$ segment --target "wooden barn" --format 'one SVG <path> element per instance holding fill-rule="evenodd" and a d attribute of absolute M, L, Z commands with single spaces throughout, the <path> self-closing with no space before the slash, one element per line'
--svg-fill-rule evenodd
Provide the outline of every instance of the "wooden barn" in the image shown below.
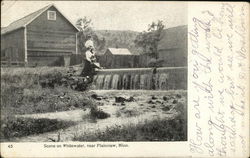
<path fill-rule="evenodd" d="M 158 44 L 158 60 L 162 60 L 161 64 L 161 67 L 182 67 L 187 66 L 187 55 L 188 51 L 187 34 L 188 29 L 186 25 L 182 25 L 184 26 L 179 26 L 166 29 L 163 30 L 160 36 L 160 40 Z M 151 60 L 152 60 L 152 56 L 151 55 L 145 53 L 140 55 L 139 60 L 139 67 L 148 67 Z"/>
<path fill-rule="evenodd" d="M 187 59 L 188 47 L 187 38 L 188 34 L 187 33 L 188 29 L 186 25 L 182 25 L 184 26 L 179 26 L 171 28 L 165 29 L 161 35 L 160 39 L 158 46 L 158 55 L 159 59 L 163 59 L 164 61 L 162 66 L 167 67 L 180 67 L 187 66 Z"/>
<path fill-rule="evenodd" d="M 69 65 L 70 59 L 71 54 L 77 54 L 77 35 L 78 30 L 57 8 L 53 5 L 49 5 L 16 21 L 15 21 L 6 27 L 1 29 L 1 63 L 4 64 L 32 66 L 56 66 Z"/>
<path fill-rule="evenodd" d="M 108 48 L 104 54 L 102 56 L 100 60 L 101 67 L 102 66 L 106 68 L 131 68 L 136 67 L 135 64 L 138 63 L 138 55 L 135 55 L 131 53 L 128 49 L 124 48 Z"/>

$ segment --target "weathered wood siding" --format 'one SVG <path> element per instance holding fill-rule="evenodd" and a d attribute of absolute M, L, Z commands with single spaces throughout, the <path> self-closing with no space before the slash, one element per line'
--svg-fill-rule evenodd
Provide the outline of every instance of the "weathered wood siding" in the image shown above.
<path fill-rule="evenodd" d="M 137 66 L 143 68 L 148 67 L 149 61 L 150 61 L 152 57 L 151 57 L 147 54 L 141 54 L 139 57 L 139 64 L 138 65 L 140 66 Z"/>
<path fill-rule="evenodd" d="M 46 11 L 29 24 L 27 26 L 27 48 L 29 52 L 32 51 L 44 51 L 53 53 L 54 51 L 59 52 L 67 52 L 76 53 L 76 34 L 77 30 L 70 24 L 66 18 L 64 18 L 62 14 L 60 14 L 53 6 L 47 10 L 54 11 L 56 11 L 56 20 L 48 20 L 47 17 L 47 11 Z"/>
<path fill-rule="evenodd" d="M 134 55 L 116 55 L 112 54 L 108 49 L 103 56 L 101 58 L 99 62 L 100 62 L 101 66 L 105 67 L 106 68 L 131 68 L 136 67 L 136 66 L 138 62 L 138 57 Z"/>
<path fill-rule="evenodd" d="M 28 66 L 64 66 L 65 64 L 64 57 L 62 56 L 47 56 L 49 57 L 43 56 L 29 56 L 28 59 L 29 59 Z"/>
<path fill-rule="evenodd" d="M 164 30 L 161 36 L 161 40 L 159 41 L 158 46 L 159 59 L 163 59 L 164 61 L 163 65 L 161 66 L 168 67 L 180 67 L 187 66 L 187 59 L 188 47 L 187 38 L 188 32 L 187 34 L 188 29 L 186 25 L 182 26 L 180 26 Z"/>
<path fill-rule="evenodd" d="M 1 61 L 4 61 L 8 63 L 13 63 L 24 62 L 25 60 L 25 50 L 24 33 L 24 28 L 22 28 L 9 33 L 2 35 L 1 36 Z"/>
<path fill-rule="evenodd" d="M 178 67 L 187 66 L 187 49 L 181 48 L 177 48 L 175 49 L 169 49 L 163 50 L 159 50 L 159 59 L 163 59 L 164 61 L 162 66 L 167 67 Z"/>

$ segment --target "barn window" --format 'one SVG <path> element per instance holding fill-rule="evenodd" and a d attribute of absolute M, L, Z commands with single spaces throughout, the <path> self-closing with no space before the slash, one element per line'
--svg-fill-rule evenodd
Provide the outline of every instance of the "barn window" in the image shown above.
<path fill-rule="evenodd" d="M 56 12 L 54 11 L 48 11 L 47 14 L 48 20 L 56 20 Z"/>

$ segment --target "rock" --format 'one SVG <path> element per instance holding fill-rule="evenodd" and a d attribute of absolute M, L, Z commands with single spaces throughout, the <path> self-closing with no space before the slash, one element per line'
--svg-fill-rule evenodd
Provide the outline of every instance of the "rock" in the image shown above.
<path fill-rule="evenodd" d="M 111 104 L 114 106 L 116 106 L 116 103 Z"/>
<path fill-rule="evenodd" d="M 155 100 L 156 99 L 158 98 L 153 95 L 151 99 Z"/>
<path fill-rule="evenodd" d="M 115 102 L 118 103 L 128 102 L 132 102 L 135 101 L 134 97 L 130 97 L 127 99 L 124 97 L 118 96 L 120 97 L 115 97 Z"/>
<path fill-rule="evenodd" d="M 95 99 L 99 96 L 97 94 L 93 94 L 90 96 L 94 99 Z"/>
<path fill-rule="evenodd" d="M 163 103 L 161 101 L 157 100 L 156 99 L 156 103 Z"/>
<path fill-rule="evenodd" d="M 104 103 L 98 102 L 98 106 L 104 106 Z"/>
<path fill-rule="evenodd" d="M 163 100 L 166 101 L 168 101 L 170 98 L 167 96 L 163 96 Z"/>
<path fill-rule="evenodd" d="M 102 100 L 102 98 L 96 94 L 92 94 L 91 97 L 92 98 L 98 100 Z"/>
<path fill-rule="evenodd" d="M 101 97 L 97 97 L 96 100 L 102 100 L 102 98 Z"/>
<path fill-rule="evenodd" d="M 93 118 L 104 119 L 110 117 L 110 114 L 109 114 L 105 112 L 101 109 L 91 109 L 90 113 Z"/>
<path fill-rule="evenodd" d="M 129 97 L 129 99 L 125 100 L 129 102 L 134 102 L 135 101 L 134 97 L 130 96 L 132 97 Z"/>
<path fill-rule="evenodd" d="M 124 101 L 123 103 L 121 103 L 122 106 L 126 106 L 125 105 Z"/>
<path fill-rule="evenodd" d="M 175 99 L 174 99 L 172 103 L 175 104 L 179 101 Z"/>
<path fill-rule="evenodd" d="M 152 100 L 149 100 L 148 103 L 150 104 L 154 104 L 156 103 Z"/>
<path fill-rule="evenodd" d="M 182 96 L 180 94 L 176 94 L 176 96 L 177 98 L 181 98 Z"/>
<path fill-rule="evenodd" d="M 152 106 L 151 107 L 151 108 L 155 108 L 157 106 L 154 105 Z"/>
<path fill-rule="evenodd" d="M 123 107 L 119 110 L 123 110 L 127 107 Z"/>
<path fill-rule="evenodd" d="M 123 97 L 115 97 L 115 102 L 117 103 L 121 103 L 127 100 Z"/>
<path fill-rule="evenodd" d="M 164 111 L 169 111 L 170 109 L 170 107 L 166 106 L 161 109 Z"/>

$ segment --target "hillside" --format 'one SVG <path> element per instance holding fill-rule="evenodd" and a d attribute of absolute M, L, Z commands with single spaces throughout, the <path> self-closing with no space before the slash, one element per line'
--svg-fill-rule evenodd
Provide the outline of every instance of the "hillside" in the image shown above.
<path fill-rule="evenodd" d="M 138 54 L 141 52 L 140 48 L 136 48 L 134 42 L 134 41 L 136 37 L 139 32 L 131 31 L 127 31 L 109 30 L 95 30 L 96 33 L 100 39 L 104 37 L 106 41 L 106 43 L 104 49 L 100 52 L 99 52 L 100 54 L 105 52 L 107 48 L 113 47 L 114 48 L 118 47 L 119 48 L 127 48 L 134 54 Z"/>

